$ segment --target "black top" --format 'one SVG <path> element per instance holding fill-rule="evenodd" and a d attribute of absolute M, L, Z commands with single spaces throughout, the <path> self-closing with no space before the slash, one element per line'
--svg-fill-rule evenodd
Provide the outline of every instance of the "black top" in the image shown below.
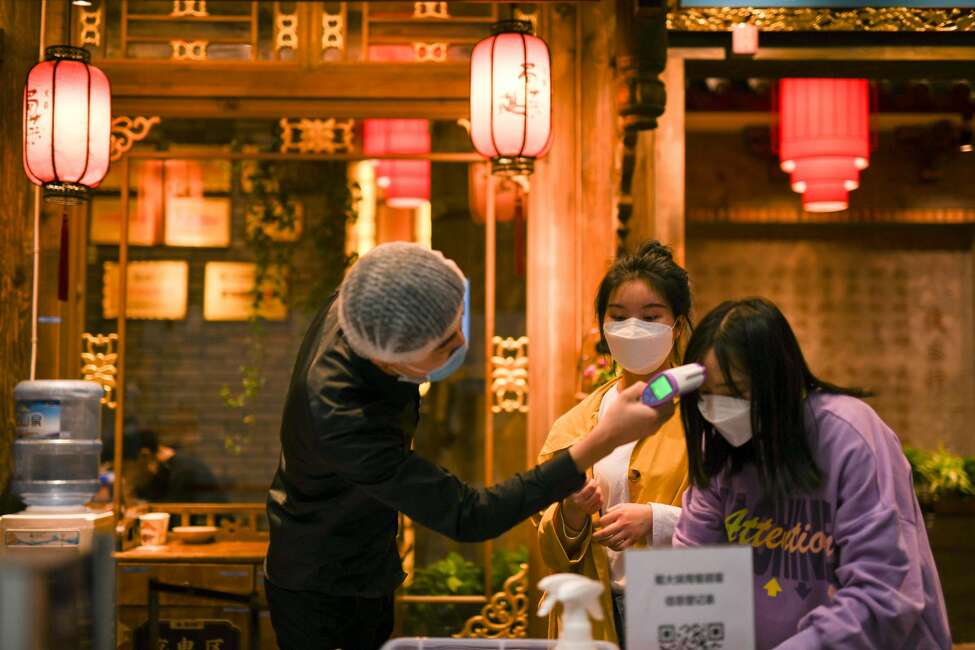
<path fill-rule="evenodd" d="M 226 502 L 227 498 L 213 472 L 205 462 L 177 449 L 172 457 L 160 464 L 158 471 L 150 484 L 141 489 L 136 490 L 136 496 L 151 502 L 161 502 L 190 503 L 194 502 L 213 503 Z"/>
<path fill-rule="evenodd" d="M 536 512 L 580 489 L 585 481 L 567 452 L 491 488 L 474 488 L 410 450 L 419 414 L 419 388 L 385 373 L 369 361 L 352 353 L 338 325 L 334 296 L 313 321 L 299 351 L 288 392 L 281 429 L 282 453 L 268 496 L 270 543 L 266 565 L 267 578 L 277 586 L 294 590 L 312 590 L 335 595 L 379 596 L 392 593 L 404 579 L 396 542 L 398 511 L 455 540 L 473 542 L 496 537 Z"/>

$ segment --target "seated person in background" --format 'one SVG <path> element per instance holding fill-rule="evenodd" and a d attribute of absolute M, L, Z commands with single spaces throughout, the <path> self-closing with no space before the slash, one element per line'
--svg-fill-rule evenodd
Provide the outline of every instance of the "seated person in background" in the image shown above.
<path fill-rule="evenodd" d="M 12 487 L 8 484 L 6 490 L 0 491 L 0 516 L 17 513 L 22 511 L 26 508 L 26 504 L 22 501 L 20 497 L 12 492 Z"/>
<path fill-rule="evenodd" d="M 674 545 L 741 544 L 753 547 L 756 649 L 795 650 L 873 648 L 887 650 L 948 650 L 951 643 L 943 596 L 907 461 L 896 435 L 860 397 L 864 393 L 823 382 L 810 371 L 792 329 L 777 307 L 763 298 L 723 303 L 707 315 L 692 335 L 683 361 L 705 364 L 708 376 L 698 395 L 685 396 L 681 410 L 686 436 L 691 482 L 673 538 Z"/>
<path fill-rule="evenodd" d="M 202 461 L 184 452 L 159 443 L 158 433 L 147 430 L 125 431 L 123 438 L 123 474 L 125 495 L 150 502 L 191 503 L 223 502 L 227 499 L 211 469 Z M 114 439 L 104 441 L 103 458 L 110 463 L 114 453 Z"/>

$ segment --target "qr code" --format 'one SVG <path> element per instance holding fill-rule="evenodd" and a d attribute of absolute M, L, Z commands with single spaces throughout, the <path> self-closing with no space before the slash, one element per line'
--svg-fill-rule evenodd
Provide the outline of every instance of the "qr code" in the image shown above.
<path fill-rule="evenodd" d="M 660 650 L 722 650 L 724 646 L 725 631 L 723 623 L 699 623 L 694 624 L 658 625 L 658 639 Z"/>

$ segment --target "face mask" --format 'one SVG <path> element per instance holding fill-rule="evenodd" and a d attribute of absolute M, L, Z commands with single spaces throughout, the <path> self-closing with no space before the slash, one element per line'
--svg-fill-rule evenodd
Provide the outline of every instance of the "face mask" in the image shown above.
<path fill-rule="evenodd" d="M 465 342 L 461 347 L 454 351 L 443 365 L 422 377 L 399 376 L 399 380 L 405 382 L 419 384 L 436 381 L 441 381 L 457 370 L 464 362 L 468 348 L 470 325 L 470 281 L 465 278 L 465 290 L 461 326 Z"/>
<path fill-rule="evenodd" d="M 626 371 L 636 375 L 644 375 L 660 367 L 670 353 L 673 346 L 673 325 L 649 322 L 636 318 L 631 318 L 624 321 L 608 323 L 604 325 L 605 336 L 613 357 Z"/>
<path fill-rule="evenodd" d="M 464 344 L 453 352 L 444 364 L 424 376 L 420 377 L 400 376 L 399 380 L 405 382 L 417 384 L 422 384 L 428 382 L 441 381 L 457 370 L 464 362 L 468 348 L 468 344 L 465 339 Z"/>
<path fill-rule="evenodd" d="M 750 400 L 718 395 L 701 395 L 698 406 L 702 417 L 713 425 L 724 438 L 734 447 L 740 447 L 753 437 Z"/>

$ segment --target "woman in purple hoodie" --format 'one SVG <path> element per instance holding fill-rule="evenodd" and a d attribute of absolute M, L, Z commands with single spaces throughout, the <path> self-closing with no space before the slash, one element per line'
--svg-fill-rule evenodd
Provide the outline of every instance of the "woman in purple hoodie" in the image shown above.
<path fill-rule="evenodd" d="M 775 305 L 761 298 L 723 303 L 707 315 L 693 333 L 683 362 L 705 364 L 709 376 L 697 395 L 686 397 L 681 410 L 686 434 L 691 486 L 684 495 L 683 510 L 674 535 L 674 545 L 745 544 L 753 547 L 756 640 L 759 650 L 841 649 L 926 650 L 950 649 L 951 643 L 942 592 L 907 463 L 896 435 L 867 404 L 856 398 L 864 394 L 825 383 L 810 372 L 791 327 Z"/>

